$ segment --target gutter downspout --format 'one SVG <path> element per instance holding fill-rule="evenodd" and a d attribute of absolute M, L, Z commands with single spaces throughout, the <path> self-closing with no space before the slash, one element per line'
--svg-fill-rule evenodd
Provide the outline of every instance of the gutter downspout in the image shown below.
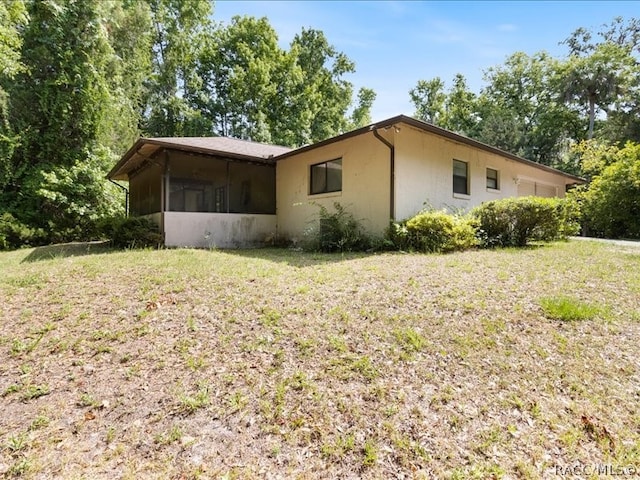
<path fill-rule="evenodd" d="M 373 126 L 372 131 L 375 138 L 376 138 L 389 148 L 390 152 L 390 220 L 395 222 L 395 148 L 393 144 L 392 144 L 378 133 L 377 129 Z"/>
<path fill-rule="evenodd" d="M 121 189 L 125 192 L 125 216 L 128 217 L 129 215 L 129 191 L 127 188 L 120 184 L 109 178 L 108 180 L 115 185 Z"/>

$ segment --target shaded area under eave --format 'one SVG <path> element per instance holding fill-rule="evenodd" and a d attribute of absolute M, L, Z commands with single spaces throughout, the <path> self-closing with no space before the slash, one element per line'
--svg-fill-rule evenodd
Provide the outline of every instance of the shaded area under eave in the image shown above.
<path fill-rule="evenodd" d="M 176 137 L 174 138 L 140 138 L 135 143 L 123 156 L 107 175 L 109 180 L 128 180 L 130 172 L 136 171 L 146 162 L 153 161 L 156 153 L 162 149 L 173 149 L 192 153 L 223 157 L 228 159 L 261 164 L 274 164 L 274 157 L 287 153 L 293 149 L 286 147 L 259 143 L 225 137 Z"/>

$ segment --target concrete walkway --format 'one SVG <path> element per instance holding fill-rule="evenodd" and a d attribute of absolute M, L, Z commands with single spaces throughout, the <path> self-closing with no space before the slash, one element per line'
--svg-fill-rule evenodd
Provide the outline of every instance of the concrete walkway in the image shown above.
<path fill-rule="evenodd" d="M 636 248 L 640 248 L 640 240 L 624 240 L 606 239 L 591 237 L 570 237 L 569 236 L 570 240 L 587 241 L 593 241 L 606 243 L 619 246 Z"/>

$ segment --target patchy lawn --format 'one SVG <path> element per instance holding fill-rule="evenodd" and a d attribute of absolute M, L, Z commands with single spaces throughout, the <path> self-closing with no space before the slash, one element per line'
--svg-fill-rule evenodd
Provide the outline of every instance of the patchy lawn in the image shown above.
<path fill-rule="evenodd" d="M 449 255 L 322 255 L 279 250 L 227 251 L 178 250 L 111 252 L 95 245 L 90 251 L 39 249 L 0 253 L 0 475 L 28 478 L 453 478 L 547 478 L 583 467 L 619 468 L 640 465 L 640 250 L 589 242 L 572 241 L 523 250 L 475 251 Z"/>

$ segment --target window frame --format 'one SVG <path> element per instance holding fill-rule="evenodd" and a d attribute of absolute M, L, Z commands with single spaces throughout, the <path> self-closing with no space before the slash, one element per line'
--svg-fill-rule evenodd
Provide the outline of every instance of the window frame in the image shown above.
<path fill-rule="evenodd" d="M 499 170 L 491 167 L 486 167 L 486 187 L 487 189 L 496 191 L 500 190 L 500 174 Z M 489 171 L 491 171 L 495 172 L 495 179 L 491 177 L 489 177 Z M 495 186 L 490 186 L 489 182 L 495 180 Z"/>
<path fill-rule="evenodd" d="M 342 157 L 332 159 L 309 165 L 309 195 L 318 195 L 336 193 L 342 192 L 342 181 L 343 161 Z M 329 169 L 327 165 L 339 162 L 340 168 L 340 182 L 339 188 L 333 189 L 329 189 L 329 174 L 328 176 Z M 314 173 L 320 166 L 324 166 L 324 188 L 321 190 L 314 190 Z"/>
<path fill-rule="evenodd" d="M 470 173 L 469 162 L 457 159 L 454 158 L 452 164 L 452 190 L 454 196 L 462 196 L 466 197 L 470 196 Z M 456 162 L 465 166 L 465 177 L 456 174 Z M 462 182 L 456 182 L 456 178 L 464 178 L 465 182 L 464 183 L 465 187 L 464 191 L 457 191 L 456 189 L 460 184 Z"/>

